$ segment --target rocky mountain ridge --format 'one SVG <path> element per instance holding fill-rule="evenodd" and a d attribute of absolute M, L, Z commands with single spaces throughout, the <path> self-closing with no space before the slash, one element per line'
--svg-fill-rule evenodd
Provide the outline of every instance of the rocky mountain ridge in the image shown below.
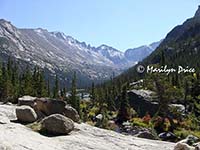
<path fill-rule="evenodd" d="M 77 40 L 70 36 L 66 36 L 63 32 L 49 32 L 48 30 L 40 28 L 34 29 L 20 29 L 11 24 L 12 23 L 1 18 L 0 23 L 0 36 L 1 58 L 5 59 L 3 55 L 11 56 L 19 60 L 22 60 L 32 65 L 36 65 L 49 71 L 53 74 L 59 73 L 61 77 L 66 77 L 66 74 L 72 74 L 75 70 L 81 79 L 84 85 L 84 81 L 96 80 L 102 81 L 110 78 L 110 76 L 114 73 L 117 75 L 128 68 L 136 64 L 140 60 L 152 52 L 156 47 L 146 47 L 145 51 L 140 48 L 134 51 L 134 55 L 129 49 L 129 53 L 134 56 L 134 59 L 127 58 L 128 54 L 106 45 L 102 45 L 98 47 L 94 47 L 86 44 L 85 42 L 81 42 Z M 146 53 L 147 49 L 148 53 Z"/>

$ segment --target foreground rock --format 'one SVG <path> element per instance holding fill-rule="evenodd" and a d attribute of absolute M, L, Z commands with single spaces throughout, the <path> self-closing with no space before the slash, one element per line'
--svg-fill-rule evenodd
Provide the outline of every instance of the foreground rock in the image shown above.
<path fill-rule="evenodd" d="M 125 134 L 131 135 L 137 137 L 149 139 L 153 140 L 157 140 L 159 139 L 156 133 L 154 132 L 153 131 L 153 130 L 147 128 L 136 126 L 132 126 L 129 122 L 125 122 L 121 125 L 123 125 L 120 129 L 120 131 L 118 132 Z"/>
<path fill-rule="evenodd" d="M 199 148 L 199 144 L 193 144 L 196 143 L 199 139 L 198 138 L 192 135 L 188 135 L 186 138 L 186 139 L 180 141 L 175 145 L 174 150 L 200 150 Z"/>
<path fill-rule="evenodd" d="M 166 141 L 174 141 L 179 138 L 173 133 L 171 132 L 162 132 L 164 133 L 160 133 L 158 136 L 161 140 Z"/>
<path fill-rule="evenodd" d="M 195 148 L 195 150 L 200 150 L 200 143 L 196 143 L 193 145 Z"/>
<path fill-rule="evenodd" d="M 48 116 L 48 115 L 55 114 L 62 114 L 64 112 L 66 104 L 64 101 L 60 100 L 51 99 L 47 98 L 38 98 L 35 100 L 35 104 L 36 103 L 34 108 L 38 111 L 39 111 L 43 113 Z"/>
<path fill-rule="evenodd" d="M 56 135 L 62 135 L 69 134 L 74 128 L 74 122 L 70 119 L 62 115 L 58 114 L 55 114 L 51 115 L 45 118 L 41 121 L 42 126 L 42 130 L 44 130 L 51 134 Z"/>
<path fill-rule="evenodd" d="M 37 120 L 37 115 L 34 110 L 35 109 L 33 109 L 29 106 L 21 106 L 17 108 L 16 109 L 16 115 L 18 120 L 25 123 L 31 123 Z"/>
<path fill-rule="evenodd" d="M 157 140 L 157 138 L 154 134 L 149 131 L 144 131 L 142 132 L 141 132 L 134 136 L 136 136 L 137 137 L 149 139 L 153 140 Z"/>
<path fill-rule="evenodd" d="M 47 98 L 39 98 L 28 96 L 24 96 L 18 99 L 18 106 L 25 105 L 29 106 L 33 108 L 37 114 L 38 118 L 40 119 L 53 114 L 60 114 L 64 115 L 69 118 L 76 122 L 79 122 L 80 118 L 80 117 L 77 111 L 72 107 L 66 104 L 66 102 L 62 100 L 59 100 Z"/>
<path fill-rule="evenodd" d="M 79 122 L 80 118 L 78 112 L 76 111 L 77 110 L 72 107 L 67 105 L 66 104 L 64 111 L 64 115 L 69 118 L 71 119 L 75 122 Z"/>
<path fill-rule="evenodd" d="M 6 117 L 0 116 L 0 124 L 5 124 L 10 123 L 10 120 Z"/>
<path fill-rule="evenodd" d="M 111 149 L 116 150 L 173 150 L 175 143 L 166 142 L 151 140 L 144 139 L 131 136 L 123 135 L 115 132 L 97 128 L 86 124 L 75 124 L 75 128 L 80 131 L 72 131 L 70 135 L 65 136 L 49 137 L 44 136 L 38 133 L 33 131 L 25 126 L 20 124 L 10 122 L 6 124 L 0 124 L 0 149 L 17 150 L 107 150 Z M 15 112 L 16 106 L 0 105 L 0 116 L 8 118 L 11 120 L 16 120 Z"/>
<path fill-rule="evenodd" d="M 22 96 L 24 97 L 20 97 L 18 100 L 18 104 L 19 106 L 26 105 L 32 107 L 34 107 L 36 97 L 28 96 Z"/>
<path fill-rule="evenodd" d="M 174 150 L 197 150 L 199 149 L 195 149 L 194 147 L 187 145 L 189 144 L 183 143 L 177 143 L 174 148 Z"/>

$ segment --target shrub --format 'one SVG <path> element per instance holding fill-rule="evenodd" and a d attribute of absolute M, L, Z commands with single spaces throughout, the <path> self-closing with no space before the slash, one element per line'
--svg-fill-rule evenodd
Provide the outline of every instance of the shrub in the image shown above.
<path fill-rule="evenodd" d="M 159 133 L 163 132 L 164 131 L 169 131 L 169 130 L 171 126 L 170 120 L 167 118 L 163 118 L 159 116 L 153 119 L 152 120 L 153 125 L 155 130 Z"/>
<path fill-rule="evenodd" d="M 169 130 L 171 126 L 171 124 L 168 118 L 165 118 L 164 120 L 163 127 L 164 132 L 165 131 L 169 131 Z"/>
<path fill-rule="evenodd" d="M 200 131 L 194 130 L 196 131 L 187 130 L 183 128 L 179 128 L 178 130 L 174 130 L 174 134 L 182 139 L 184 139 L 189 135 L 193 135 L 199 138 L 200 138 Z"/>
<path fill-rule="evenodd" d="M 131 122 L 132 126 L 137 126 L 147 128 L 151 127 L 150 126 L 150 125 L 143 122 L 143 119 L 139 118 L 132 118 L 130 122 Z"/>
<path fill-rule="evenodd" d="M 146 114 L 142 119 L 144 123 L 149 124 L 151 120 L 151 116 L 148 114 Z"/>
<path fill-rule="evenodd" d="M 185 119 L 184 121 L 179 123 L 181 128 L 185 128 L 187 130 L 199 130 L 200 129 L 199 126 L 199 122 L 197 118 L 196 119 L 195 115 L 191 114 L 192 115 L 188 115 Z"/>

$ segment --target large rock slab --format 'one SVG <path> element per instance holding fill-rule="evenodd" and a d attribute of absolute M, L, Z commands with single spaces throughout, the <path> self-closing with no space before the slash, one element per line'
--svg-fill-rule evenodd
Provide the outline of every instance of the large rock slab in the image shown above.
<path fill-rule="evenodd" d="M 45 118 L 41 121 L 42 126 L 42 130 L 46 131 L 51 134 L 56 135 L 62 135 L 69 134 L 74 128 L 74 122 L 70 119 L 62 115 L 58 114 L 55 114 L 51 115 Z"/>
<path fill-rule="evenodd" d="M 12 150 L 12 149 L 8 142 L 4 141 L 0 141 L 0 150 Z"/>
<path fill-rule="evenodd" d="M 16 115 L 18 120 L 25 123 L 31 123 L 37 120 L 37 115 L 33 108 L 32 108 L 29 106 L 21 106 L 17 108 L 16 109 Z"/>
<path fill-rule="evenodd" d="M 4 104 L 0 105 L 0 117 L 4 118 L 5 119 L 12 120 L 16 120 L 17 119 L 16 114 L 16 108 L 18 108 L 18 106 L 12 105 L 13 106 L 7 105 L 2 105 Z"/>
<path fill-rule="evenodd" d="M 5 124 L 10 123 L 10 121 L 7 117 L 1 116 L 0 117 L 0 124 Z"/>
<path fill-rule="evenodd" d="M 152 117 L 158 110 L 159 106 L 158 102 L 154 101 L 154 97 L 155 93 L 153 91 L 140 89 L 141 90 L 132 90 L 128 91 L 128 95 L 131 107 L 133 107 L 136 112 L 137 112 L 140 117 L 142 117 L 146 115 L 146 113 L 149 113 Z"/>
<path fill-rule="evenodd" d="M 116 150 L 173 150 L 175 145 L 174 143 L 158 141 L 153 140 L 149 140 L 121 134 L 111 131 L 97 128 L 83 123 L 79 124 L 75 123 L 75 128 L 80 131 L 72 131 L 70 135 L 66 136 L 48 137 L 42 135 L 38 133 L 33 131 L 25 126 L 20 124 L 10 122 L 6 124 L 0 124 L 0 145 L 5 148 L 9 150 L 107 150 L 111 149 Z M 15 113 L 15 109 L 17 106 L 0 105 L 0 115 L 13 119 L 16 118 Z"/>

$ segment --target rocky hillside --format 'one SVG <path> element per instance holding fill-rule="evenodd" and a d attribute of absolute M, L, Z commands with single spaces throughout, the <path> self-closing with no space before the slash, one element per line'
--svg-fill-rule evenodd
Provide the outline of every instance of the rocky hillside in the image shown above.
<path fill-rule="evenodd" d="M 61 78 L 70 78 L 70 74 L 75 71 L 77 72 L 78 78 L 83 84 L 90 80 L 101 81 L 107 79 L 109 79 L 113 72 L 117 75 L 126 69 L 134 65 L 138 61 L 144 58 L 150 54 L 156 47 L 139 48 L 132 53 L 132 50 L 128 50 L 128 54 L 106 45 L 102 45 L 98 47 L 94 47 L 86 44 L 85 42 L 81 42 L 77 40 L 70 36 L 66 36 L 63 32 L 50 32 L 44 29 L 39 28 L 35 29 L 20 29 L 16 27 L 9 22 L 1 18 L 0 23 L 0 46 L 1 50 L 0 55 L 1 59 L 5 60 L 6 57 L 10 56 L 18 60 L 26 62 L 32 65 L 36 65 L 47 70 L 52 74 L 58 73 Z"/>
<path fill-rule="evenodd" d="M 200 55 L 200 16 L 199 11 L 200 13 L 200 6 L 193 17 L 188 19 L 181 25 L 176 26 L 175 28 L 168 33 L 166 37 L 156 50 L 148 57 L 145 59 L 144 63 L 152 64 L 159 63 L 163 64 L 163 63 L 170 66 L 180 65 L 184 66 L 195 67 L 199 72 L 200 63 L 199 59 Z"/>
<path fill-rule="evenodd" d="M 45 136 L 33 131 L 29 128 L 21 124 L 13 122 L 16 120 L 15 109 L 19 106 L 5 105 L 0 105 L 0 150 L 30 150 L 28 149 L 36 150 L 40 149 L 51 150 L 89 150 L 93 149 L 98 150 L 106 150 L 111 149 L 120 150 L 124 149 L 135 150 L 172 150 L 175 144 L 166 142 L 156 141 L 143 139 L 130 136 L 122 135 L 115 132 L 97 128 L 86 124 L 75 124 L 75 130 L 69 134 L 71 135 L 63 136 L 49 137 Z"/>
<path fill-rule="evenodd" d="M 195 68 L 196 72 L 199 72 L 200 64 L 199 58 L 200 56 L 200 16 L 199 11 L 200 13 L 200 7 L 199 7 L 194 16 L 195 17 L 190 18 L 183 22 L 183 24 L 177 26 L 172 29 L 162 41 L 160 45 L 148 56 L 139 63 L 146 67 L 148 65 L 158 64 L 161 66 L 167 65 L 169 67 L 167 68 L 174 67 L 175 68 L 180 65 L 186 68 L 188 65 L 188 68 Z M 125 81 L 128 79 L 135 80 L 135 78 L 141 77 L 141 74 L 137 72 L 137 66 L 134 66 L 130 68 L 125 72 L 119 76 L 119 78 Z"/>

